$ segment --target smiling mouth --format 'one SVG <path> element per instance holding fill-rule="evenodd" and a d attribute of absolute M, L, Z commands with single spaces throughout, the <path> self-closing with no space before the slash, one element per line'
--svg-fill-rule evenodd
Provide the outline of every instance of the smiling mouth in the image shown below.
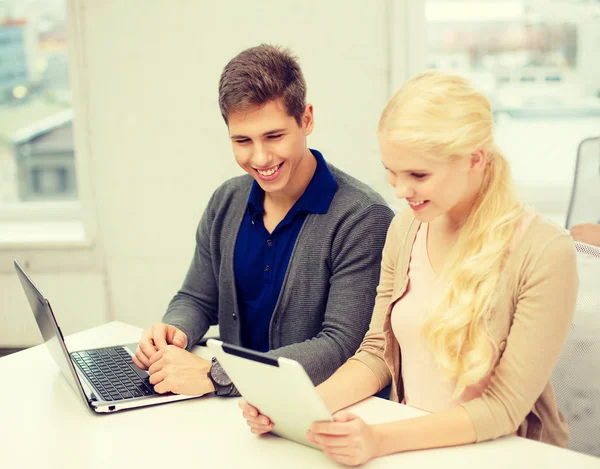
<path fill-rule="evenodd" d="M 410 206 L 416 207 L 421 205 L 429 201 L 425 200 L 424 200 L 422 201 L 408 202 Z"/>
<path fill-rule="evenodd" d="M 283 164 L 284 163 L 280 163 L 280 164 L 270 168 L 266 169 L 261 169 L 253 168 L 262 176 L 267 177 L 272 175 L 278 171 Z"/>

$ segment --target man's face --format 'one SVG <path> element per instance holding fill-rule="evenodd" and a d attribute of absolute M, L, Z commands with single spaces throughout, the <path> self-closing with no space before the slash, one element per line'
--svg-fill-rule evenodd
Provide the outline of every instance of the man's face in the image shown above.
<path fill-rule="evenodd" d="M 306 144 L 306 138 L 313 130 L 313 112 L 312 105 L 307 105 L 300 126 L 294 117 L 288 115 L 281 100 L 273 100 L 262 106 L 253 107 L 247 110 L 233 113 L 228 118 L 229 133 L 235 158 L 240 167 L 252 176 L 266 193 L 274 195 L 279 193 L 284 194 L 286 189 L 294 179 L 294 175 L 306 164 L 308 150 Z"/>

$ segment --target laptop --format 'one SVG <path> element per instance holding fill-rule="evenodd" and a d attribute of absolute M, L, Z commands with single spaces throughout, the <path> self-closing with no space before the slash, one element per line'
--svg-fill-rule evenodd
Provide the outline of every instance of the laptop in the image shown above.
<path fill-rule="evenodd" d="M 256 407 L 263 414 L 269 417 L 273 424 L 271 433 L 307 446 L 316 447 L 306 439 L 306 434 L 313 421 L 332 421 L 333 417 L 317 392 L 310 378 L 300 363 L 294 360 L 283 357 L 275 358 L 269 355 L 226 343 L 219 340 L 208 339 L 207 346 L 217 359 L 247 402 Z"/>
<path fill-rule="evenodd" d="M 110 413 L 128 409 L 200 397 L 171 394 L 157 394 L 149 380 L 149 373 L 138 368 L 131 360 L 138 343 L 79 351 L 69 352 L 64 341 L 64 337 L 55 317 L 49 302 L 31 280 L 15 259 L 14 265 L 49 353 L 72 388 L 88 408 L 97 413 Z"/>

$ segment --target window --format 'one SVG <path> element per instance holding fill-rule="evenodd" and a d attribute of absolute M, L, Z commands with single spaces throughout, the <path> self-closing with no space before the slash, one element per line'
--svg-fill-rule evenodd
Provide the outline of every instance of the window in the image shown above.
<path fill-rule="evenodd" d="M 75 174 L 72 126 L 71 97 L 68 76 L 68 60 L 66 26 L 66 8 L 63 0 L 7 0 L 0 3 L 0 211 L 10 205 L 38 202 L 72 202 L 78 199 Z"/>
<path fill-rule="evenodd" d="M 491 98 L 496 117 L 496 138 L 512 166 L 513 175 L 524 200 L 560 223 L 564 222 L 573 175 L 577 146 L 584 138 L 600 134 L 600 57 L 597 52 L 600 42 L 600 1 L 573 1 L 531 0 L 425 1 L 426 37 L 426 67 L 454 72 L 468 77 Z"/>

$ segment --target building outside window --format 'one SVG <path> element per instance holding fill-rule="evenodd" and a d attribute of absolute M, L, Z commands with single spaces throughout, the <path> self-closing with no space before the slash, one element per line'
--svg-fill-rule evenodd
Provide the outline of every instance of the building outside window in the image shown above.
<path fill-rule="evenodd" d="M 523 198 L 537 209 L 560 223 L 564 222 L 574 171 L 575 157 L 579 143 L 586 138 L 600 135 L 600 2 L 587 0 L 450 0 L 442 1 L 424 0 L 425 22 L 426 68 L 451 71 L 468 77 L 491 98 L 495 110 L 497 140 L 511 164 L 516 182 Z"/>
<path fill-rule="evenodd" d="M 66 29 L 66 8 L 63 0 L 0 0 L 0 210 L 3 205 L 38 201 L 51 202 L 72 201 L 77 199 L 72 128 L 71 96 L 68 77 L 68 59 Z"/>

